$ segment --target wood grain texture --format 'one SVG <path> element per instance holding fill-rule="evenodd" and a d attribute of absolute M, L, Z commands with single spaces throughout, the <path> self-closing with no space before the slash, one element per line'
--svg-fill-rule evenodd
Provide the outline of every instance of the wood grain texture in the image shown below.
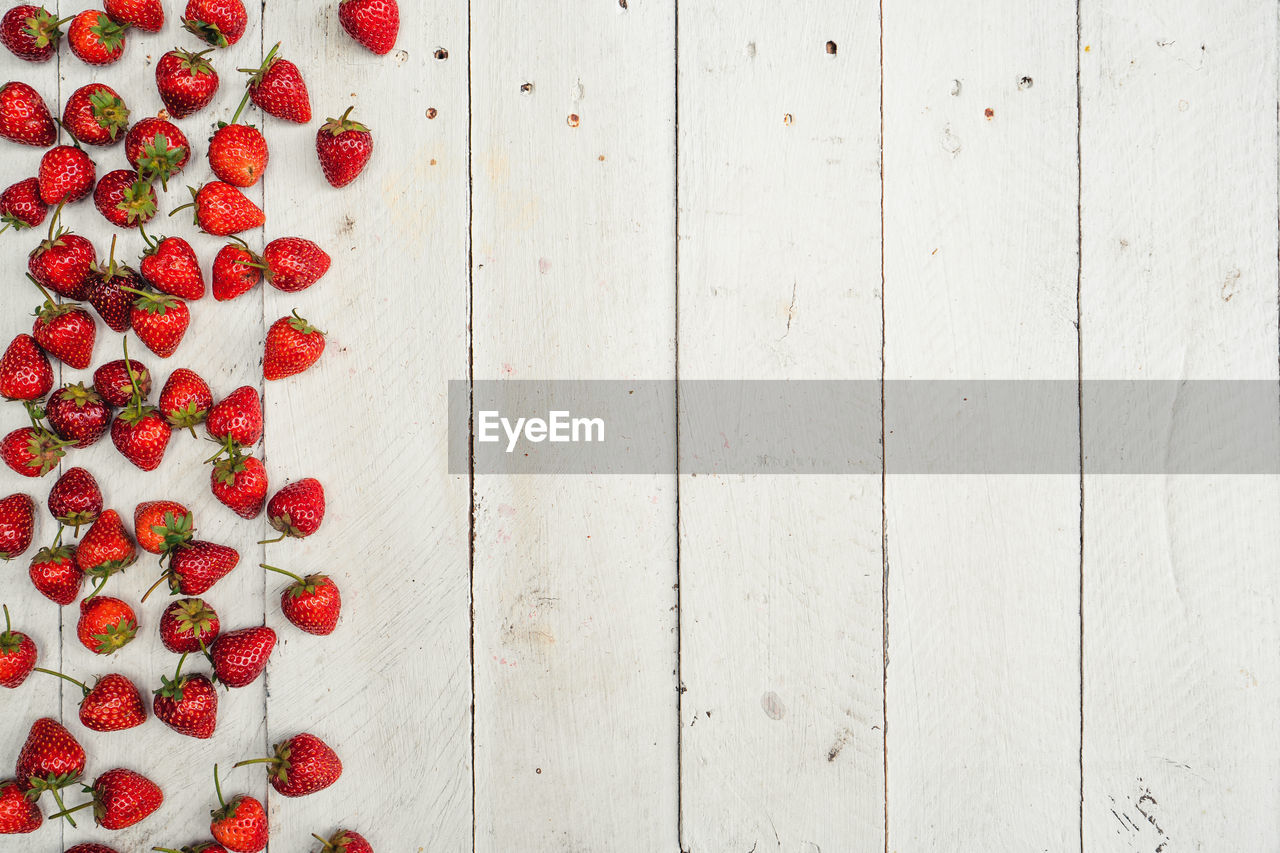
<path fill-rule="evenodd" d="M 1079 484 L 1076 476 L 895 477 L 895 397 L 892 383 L 886 389 L 888 597 L 887 735 L 889 850 L 1074 849 L 1078 846 L 1078 564 Z M 887 379 L 1070 379 L 1076 377 L 1076 128 L 1074 11 L 1070 6 L 1014 8 L 1002 3 L 980 3 L 962 10 L 933 7 L 927 16 L 886 3 L 884 20 L 885 366 Z"/>
<path fill-rule="evenodd" d="M 1082 3 L 1081 49 L 1083 201 L 1082 341 L 1086 378 L 1269 379 L 1277 378 L 1276 8 L 1259 3 L 1096 3 Z M 1274 530 L 1280 507 L 1280 486 L 1274 477 L 1097 477 L 1085 480 L 1084 834 L 1087 849 L 1260 851 L 1280 845 L 1280 748 L 1274 724 L 1280 678 L 1276 613 L 1280 590 L 1274 570 L 1280 551 Z"/>
<path fill-rule="evenodd" d="M 881 493 L 879 477 L 682 477 L 680 497 L 683 849 L 696 852 L 753 849 L 878 851 L 884 849 L 882 692 Z M 681 6 L 679 65 L 680 129 L 680 375 L 682 379 L 876 378 L 880 371 L 880 231 L 878 10 L 875 4 L 812 0 L 792 6 L 733 10 L 689 3 Z"/>

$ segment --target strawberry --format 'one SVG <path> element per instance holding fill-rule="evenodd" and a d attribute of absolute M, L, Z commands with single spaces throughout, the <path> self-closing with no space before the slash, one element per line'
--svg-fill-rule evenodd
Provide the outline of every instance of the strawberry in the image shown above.
<path fill-rule="evenodd" d="M 266 812 L 261 803 L 253 797 L 246 795 L 237 795 L 228 802 L 224 801 L 218 777 L 218 769 L 215 764 L 214 771 L 215 786 L 219 807 L 211 811 L 210 831 L 218 843 L 234 853 L 258 853 L 266 847 L 269 837 L 269 830 Z"/>
<path fill-rule="evenodd" d="M 60 525 L 74 527 L 77 535 L 81 526 L 94 524 L 103 512 L 103 497 L 97 481 L 90 472 L 80 467 L 72 467 L 62 474 L 51 490 L 47 502 L 50 513 Z M 77 565 L 83 567 L 78 556 Z"/>
<path fill-rule="evenodd" d="M 144 400 L 148 398 L 152 388 L 152 380 L 150 372 L 141 362 L 134 359 L 120 359 L 101 365 L 93 375 L 93 388 L 109 406 L 121 408 L 129 405 L 134 394 L 135 384 L 138 393 Z"/>
<path fill-rule="evenodd" d="M 37 178 L 42 199 L 48 206 L 75 202 L 87 196 L 93 189 L 96 172 L 93 161 L 82 149 L 69 145 L 59 145 L 45 152 L 40 162 Z"/>
<path fill-rule="evenodd" d="M 216 498 L 242 518 L 252 519 L 261 514 L 269 485 L 264 465 L 255 457 L 241 454 L 237 452 L 227 458 L 217 461 L 211 474 L 211 491 Z"/>
<path fill-rule="evenodd" d="M 225 236 L 260 227 L 266 221 L 263 212 L 234 186 L 220 181 L 209 181 L 198 190 L 192 189 L 193 203 L 179 207 L 171 212 L 171 216 L 184 208 L 195 206 L 195 223 L 206 233 L 216 236 Z"/>
<path fill-rule="evenodd" d="M 42 7 L 29 4 L 23 4 L 11 8 L 0 20 L 0 42 L 18 57 L 31 62 L 46 62 L 54 56 L 61 37 L 60 21 L 51 13 Z"/>
<path fill-rule="evenodd" d="M 156 717 L 177 733 L 199 739 L 211 738 L 216 728 L 218 699 L 216 690 L 212 682 L 204 675 L 182 675 L 182 668 L 188 654 L 183 652 L 173 679 L 162 677 L 162 687 L 154 691 L 153 710 Z"/>
<path fill-rule="evenodd" d="M 182 23 L 186 29 L 215 47 L 227 47 L 238 42 L 247 28 L 248 17 L 242 0 L 188 0 Z"/>
<path fill-rule="evenodd" d="M 58 722 L 48 717 L 35 720 L 18 757 L 15 774 L 20 786 L 36 792 L 51 791 L 58 800 L 59 808 L 63 808 L 57 792 L 77 781 L 83 773 L 86 761 L 85 751 L 72 735 Z"/>
<path fill-rule="evenodd" d="M 208 154 L 212 170 L 218 179 L 234 186 L 243 188 L 252 186 L 258 182 L 265 170 L 269 157 L 268 146 L 261 132 L 253 126 L 233 123 L 225 124 L 220 125 L 210 140 Z"/>
<path fill-rule="evenodd" d="M 0 233 L 12 226 L 16 231 L 39 226 L 47 215 L 48 207 L 40 197 L 38 178 L 33 177 L 22 180 L 10 186 L 0 193 L 0 220 L 5 224 Z"/>
<path fill-rule="evenodd" d="M 170 553 L 168 565 L 163 580 L 167 580 L 172 593 L 188 596 L 197 596 L 206 592 L 238 565 L 239 553 L 233 548 L 204 541 L 194 540 L 180 544 Z"/>
<path fill-rule="evenodd" d="M 20 82 L 9 82 L 0 87 L 0 137 L 22 144 L 43 147 L 53 145 L 57 138 L 57 127 L 49 110 L 39 93 L 28 84 Z"/>
<path fill-rule="evenodd" d="M 151 352 L 162 358 L 171 357 L 181 343 L 190 323 L 190 312 L 185 302 L 173 296 L 148 292 L 129 288 L 129 292 L 137 296 L 130 314 L 132 329 Z"/>
<path fill-rule="evenodd" d="M 261 401 L 257 390 L 251 386 L 243 386 L 236 389 L 210 409 L 206 423 L 206 429 L 211 437 L 223 442 L 230 441 L 241 447 L 248 447 L 257 443 L 263 433 L 263 419 Z"/>
<path fill-rule="evenodd" d="M 63 125 L 73 137 L 81 143 L 101 146 L 113 144 L 121 138 L 128 126 L 130 112 L 125 103 L 113 89 L 101 83 L 90 83 L 74 91 L 65 104 L 62 120 Z"/>
<path fill-rule="evenodd" d="M 270 381 L 285 378 L 305 371 L 319 359 L 325 348 L 325 334 L 312 326 L 303 318 L 298 315 L 295 310 L 292 317 L 283 317 L 273 323 L 266 336 L 263 366 L 264 378 Z"/>
<path fill-rule="evenodd" d="M 118 451 L 129 461 L 141 470 L 152 471 L 160 466 L 172 434 L 172 429 L 155 407 L 145 405 L 139 400 L 117 416 L 111 427 L 111 437 Z"/>
<path fill-rule="evenodd" d="M 153 850 L 163 853 L 227 853 L 227 849 L 216 842 L 211 841 L 193 845 L 185 846 L 179 849 L 155 847 Z"/>
<path fill-rule="evenodd" d="M 91 315 L 76 303 L 70 302 L 58 304 L 50 296 L 37 312 L 32 335 L 41 348 L 65 364 L 78 370 L 84 370 L 90 366 L 96 334 L 96 324 Z"/>
<path fill-rule="evenodd" d="M 207 57 L 210 49 L 195 54 L 178 48 L 164 54 L 157 64 L 155 73 L 158 91 L 167 111 L 175 118 L 181 119 L 201 110 L 211 102 L 219 87 L 219 77 Z"/>
<path fill-rule="evenodd" d="M 95 654 L 104 655 L 113 654 L 133 640 L 137 633 L 138 623 L 133 610 L 128 604 L 116 598 L 91 595 L 80 603 L 81 614 L 77 626 L 77 635 L 81 643 Z"/>
<path fill-rule="evenodd" d="M 281 488 L 271 499 L 267 507 L 268 520 L 272 527 L 282 534 L 276 542 L 287 537 L 304 538 L 314 533 L 322 524 L 325 512 L 325 494 L 321 483 L 313 478 L 305 478 Z"/>
<path fill-rule="evenodd" d="M 116 768 L 99 775 L 91 788 L 86 788 L 84 792 L 92 794 L 92 800 L 52 816 L 65 817 L 84 808 L 93 807 L 95 820 L 99 827 L 109 830 L 120 830 L 136 824 L 155 812 L 163 802 L 163 793 L 155 783 L 138 773 L 122 768 Z"/>
<path fill-rule="evenodd" d="M 258 69 L 238 69 L 250 74 L 248 93 L 252 101 L 267 114 L 280 119 L 300 124 L 310 123 L 312 114 L 307 87 L 297 66 L 290 61 L 277 57 L 278 42 L 270 51 Z"/>
<path fill-rule="evenodd" d="M 36 803 L 27 798 L 23 789 L 13 780 L 0 781 L 0 835 L 24 834 L 33 832 L 43 824 L 43 815 Z"/>
<path fill-rule="evenodd" d="M 105 12 L 90 9 L 79 13 L 72 19 L 68 32 L 68 43 L 73 54 L 88 65 L 101 66 L 111 64 L 120 59 L 125 49 L 125 33 L 128 27 L 114 22 Z"/>
<path fill-rule="evenodd" d="M 144 551 L 154 554 L 163 554 L 190 540 L 193 534 L 193 515 L 185 506 L 174 501 L 161 500 L 144 502 L 137 505 L 134 516 L 135 537 L 138 544 Z"/>
<path fill-rule="evenodd" d="M 159 32 L 163 27 L 165 20 L 164 8 L 160 0 L 104 0 L 104 8 L 108 15 L 116 21 L 150 33 Z"/>
<path fill-rule="evenodd" d="M 315 243 L 309 240 L 294 237 L 276 238 L 267 244 L 263 251 L 260 263 L 264 271 L 265 280 L 283 292 L 296 292 L 308 288 L 326 274 L 331 262 L 329 255 Z"/>
<path fill-rule="evenodd" d="M 53 373 L 48 359 L 40 348 L 35 336 L 20 334 L 13 339 L 0 358 L 0 395 L 10 400 L 31 401 L 40 400 L 52 389 Z"/>
<path fill-rule="evenodd" d="M 314 833 L 312 836 L 322 843 L 323 847 L 318 853 L 373 853 L 373 849 L 369 842 L 360 834 L 350 830 L 340 829 L 328 840 Z"/>
<path fill-rule="evenodd" d="M 6 561 L 14 559 L 23 554 L 30 547 L 34 534 L 34 501 L 27 494 L 15 493 L 0 500 L 0 560 Z"/>
<path fill-rule="evenodd" d="M 221 634 L 209 648 L 208 655 L 213 666 L 216 680 L 230 688 L 241 688 L 255 681 L 263 673 L 276 642 L 276 634 L 271 628 L 262 626 L 247 628 Z"/>
<path fill-rule="evenodd" d="M 108 173 L 99 180 L 94 192 L 95 207 L 113 225 L 120 228 L 131 228 L 140 226 L 151 220 L 156 214 L 158 201 L 154 187 L 136 171 L 120 169 Z"/>
<path fill-rule="evenodd" d="M 376 55 L 385 55 L 393 49 L 399 31 L 400 19 L 399 9 L 396 0 L 342 0 L 339 6 L 339 20 L 346 32 Z"/>
<path fill-rule="evenodd" d="M 65 449 L 71 443 L 59 439 L 47 430 L 39 427 L 25 427 L 11 432 L 0 441 L 0 456 L 13 471 L 28 477 L 42 477 L 54 470 L 65 455 Z"/>
<path fill-rule="evenodd" d="M 216 301 L 229 301 L 251 290 L 262 278 L 262 271 L 254 265 L 257 261 L 256 257 L 239 238 L 232 238 L 239 242 L 226 244 L 216 255 L 212 270 L 212 291 Z"/>
<path fill-rule="evenodd" d="M 82 724 L 90 730 L 103 733 L 127 730 L 142 725 L 146 719 L 146 710 L 136 686 L 125 676 L 113 673 L 99 678 L 91 688 L 86 684 L 57 671 L 39 668 L 37 671 L 61 678 L 80 688 L 82 693 L 78 716 Z"/>
<path fill-rule="evenodd" d="M 258 763 L 268 763 L 268 779 L 273 788 L 283 796 L 296 797 L 308 795 L 327 788 L 336 782 L 342 773 L 342 763 L 336 753 L 317 736 L 304 732 L 276 744 L 273 757 L 247 760 L 237 763 L 235 767 Z"/>
<path fill-rule="evenodd" d="M 160 617 L 160 637 L 165 648 L 174 653 L 193 653 L 212 643 L 220 633 L 220 625 L 217 613 L 201 598 L 185 598 L 171 602 Z"/>
<path fill-rule="evenodd" d="M 354 107 L 349 107 L 340 119 L 330 118 L 316 133 L 316 151 L 326 179 L 333 187 L 343 187 L 355 180 L 369 162 L 373 151 L 373 140 L 371 131 L 364 125 L 350 120 L 349 116 Z"/>
<path fill-rule="evenodd" d="M 82 843 L 68 849 L 65 853 L 119 853 L 116 850 L 105 845 L 94 843 Z"/>
<path fill-rule="evenodd" d="M 42 285 L 68 299 L 81 301 L 87 298 L 91 271 L 97 261 L 96 252 L 91 242 L 83 237 L 58 228 L 59 216 L 56 212 L 51 222 L 48 237 L 29 255 L 28 266 L 30 274 Z"/>
<path fill-rule="evenodd" d="M 28 635 L 12 630 L 8 608 L 4 605 L 3 610 L 6 626 L 5 632 L 0 633 L 0 687 L 13 689 L 19 687 L 26 679 L 35 666 L 38 654 L 37 647 Z"/>
<path fill-rule="evenodd" d="M 185 239 L 178 237 L 151 238 L 144 234 L 149 242 L 140 261 L 139 270 L 144 280 L 158 291 L 189 300 L 198 300 L 204 296 L 205 284 L 198 260 L 192 247 Z"/>
<path fill-rule="evenodd" d="M 116 510 L 105 510 L 93 523 L 79 544 L 77 551 L 77 561 L 85 573 L 103 582 L 112 575 L 129 567 L 137 560 L 137 550 L 134 542 L 126 530 Z M 84 642 L 83 632 L 80 639 Z"/>
<path fill-rule="evenodd" d="M 75 558 L 75 545 L 56 545 L 52 547 L 41 548 L 33 558 L 29 568 L 29 576 L 34 587 L 43 595 L 60 606 L 65 606 L 73 602 L 78 596 L 82 588 L 83 574 Z"/>
<path fill-rule="evenodd" d="M 167 190 L 167 180 L 182 171 L 189 159 L 191 149 L 187 137 L 175 124 L 159 118 L 149 117 L 141 120 L 132 126 L 127 133 L 125 142 L 127 159 L 141 177 L 149 181 L 160 179 L 163 188 Z"/>
<path fill-rule="evenodd" d="M 287 619 L 298 628 L 308 633 L 321 636 L 329 635 L 335 630 L 340 616 L 341 600 L 339 589 L 327 575 L 313 574 L 302 577 L 287 571 L 265 564 L 259 564 L 262 568 L 293 578 L 294 582 L 281 593 L 281 609 Z"/>
<path fill-rule="evenodd" d="M 127 265 L 117 263 L 114 259 L 116 239 L 113 235 L 109 259 L 105 265 L 97 264 L 91 269 L 87 286 L 87 299 L 107 325 L 114 331 L 122 333 L 129 329 L 134 297 L 128 292 L 128 288 L 140 288 L 143 284 L 138 273 Z"/>
<path fill-rule="evenodd" d="M 211 392 L 206 382 L 197 373 L 185 368 L 179 368 L 170 375 L 159 397 L 159 410 L 173 429 L 188 429 L 195 438 L 195 426 L 204 422 L 213 402 Z"/>

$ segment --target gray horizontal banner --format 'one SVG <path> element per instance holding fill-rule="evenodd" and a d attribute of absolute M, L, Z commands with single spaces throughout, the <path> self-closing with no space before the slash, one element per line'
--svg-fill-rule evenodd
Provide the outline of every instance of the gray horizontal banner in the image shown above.
<path fill-rule="evenodd" d="M 470 397 L 466 381 L 449 382 L 449 472 L 486 475 L 545 474 L 853 474 L 874 475 L 1003 474 L 1080 474 L 1108 474 L 1280 474 L 1280 385 L 1277 381 L 1023 380 L 640 381 L 496 380 L 476 382 Z"/>

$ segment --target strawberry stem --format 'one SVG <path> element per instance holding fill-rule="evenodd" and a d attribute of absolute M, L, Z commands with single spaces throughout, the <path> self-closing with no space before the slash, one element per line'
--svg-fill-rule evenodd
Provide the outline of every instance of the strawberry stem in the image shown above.
<path fill-rule="evenodd" d="M 234 765 L 234 768 L 240 768 L 240 767 L 254 764 L 271 763 L 275 763 L 276 759 L 272 756 L 267 758 L 259 758 L 244 760 L 239 762 Z"/>
<path fill-rule="evenodd" d="M 107 575 L 102 577 L 88 596 L 86 596 L 82 603 L 90 601 L 100 593 L 104 587 L 110 575 Z"/>
<path fill-rule="evenodd" d="M 55 234 L 62 210 L 66 202 L 64 201 L 58 204 L 52 216 L 48 233 L 48 242 L 52 243 L 55 239 Z"/>
<path fill-rule="evenodd" d="M 236 124 L 238 119 L 250 100 L 250 94 L 247 89 L 242 99 L 233 115 L 229 124 L 232 125 Z"/>
<path fill-rule="evenodd" d="M 33 276 L 29 273 L 25 276 L 30 280 L 32 284 L 38 288 L 41 293 L 45 297 L 48 304 L 51 305 L 57 304 L 54 299 L 40 282 Z"/>
<path fill-rule="evenodd" d="M 157 243 L 146 233 L 142 223 L 140 221 L 139 226 L 139 233 L 150 248 L 154 249 L 157 247 Z"/>
<path fill-rule="evenodd" d="M 8 635 L 12 633 L 11 627 L 10 614 L 7 605 L 0 605 L 3 609 L 3 613 L 5 622 L 5 635 Z"/>
<path fill-rule="evenodd" d="M 180 681 L 182 669 L 189 653 L 185 652 L 180 656 L 179 660 L 173 681 L 176 685 Z"/>
<path fill-rule="evenodd" d="M 225 808 L 226 804 L 222 794 L 220 784 L 218 772 L 218 765 L 216 763 L 214 769 L 214 775 L 215 789 L 220 808 Z"/>
<path fill-rule="evenodd" d="M 69 816 L 73 813 L 94 805 L 92 800 L 69 809 L 62 806 L 62 805 L 55 791 L 55 800 L 59 802 L 59 805 L 62 810 L 50 816 L 48 820 L 54 820 L 58 818 L 66 818 L 71 825 L 75 828 L 76 822 Z"/>
<path fill-rule="evenodd" d="M 53 670 L 37 667 L 32 670 L 51 675 L 65 680 L 80 687 L 86 697 L 90 693 L 90 689 L 84 683 L 62 673 Z"/>
<path fill-rule="evenodd" d="M 164 582 L 169 579 L 170 575 L 167 570 L 156 582 L 151 585 L 141 598 L 141 603 L 145 603 L 148 597 Z"/>
<path fill-rule="evenodd" d="M 67 811 L 64 803 L 61 798 L 59 790 L 54 786 L 49 789 L 60 812 L 64 814 L 73 828 L 78 827 L 74 820 L 70 816 L 70 812 Z M 86 805 L 90 805 L 93 803 L 88 803 L 76 808 L 82 808 Z"/>
<path fill-rule="evenodd" d="M 291 572 L 262 563 L 263 564 L 259 564 L 261 568 L 287 576 L 293 579 L 299 583 L 305 583 L 303 578 Z"/>
<path fill-rule="evenodd" d="M 282 533 L 280 536 L 270 539 L 259 541 L 257 544 L 261 545 L 272 544 L 282 541 L 286 538 L 287 534 Z"/>

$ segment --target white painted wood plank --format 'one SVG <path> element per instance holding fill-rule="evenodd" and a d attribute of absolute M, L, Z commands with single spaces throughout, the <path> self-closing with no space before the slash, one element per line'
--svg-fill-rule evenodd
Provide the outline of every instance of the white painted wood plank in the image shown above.
<path fill-rule="evenodd" d="M 525 15 L 492 1 L 473 3 L 474 356 L 475 378 L 674 378 L 674 8 L 669 2 L 570 2 L 525 9 Z M 476 484 L 475 594 L 476 850 L 671 850 L 676 848 L 675 478 L 666 476 L 478 478 Z"/>
<path fill-rule="evenodd" d="M 966 849 L 974 845 L 1069 851 L 1078 845 L 1078 558 L 1079 486 L 1077 476 L 894 477 L 895 394 L 891 383 L 886 390 L 887 449 L 888 635 L 887 725 L 889 849 L 898 850 Z M 981 3 L 961 9 L 884 7 L 886 374 L 889 380 L 950 378 L 1073 379 L 1076 375 L 1076 128 L 1074 8 Z"/>
<path fill-rule="evenodd" d="M 1276 12 L 1273 5 L 1257 3 L 1097 3 L 1082 3 L 1083 211 L 1082 341 L 1085 378 L 1270 379 L 1277 378 Z M 1280 744 L 1273 725 L 1280 694 L 1276 606 L 1280 591 L 1274 569 L 1280 554 L 1274 523 L 1280 508 L 1280 486 L 1273 477 L 1098 477 L 1085 481 L 1084 648 L 1084 835 L 1088 849 L 1256 851 L 1280 845 Z"/>
<path fill-rule="evenodd" d="M 310 88 L 314 118 L 305 128 L 263 117 L 274 154 L 266 178 L 267 239 L 295 234 L 316 240 L 334 259 L 328 275 L 304 293 L 264 292 L 267 324 L 295 309 L 328 333 L 326 352 L 311 371 L 266 386 L 268 461 L 274 487 L 311 475 L 325 485 L 329 513 L 320 531 L 308 539 L 267 546 L 270 560 L 295 572 L 329 572 L 344 593 L 344 615 L 336 633 L 325 638 L 304 634 L 286 622 L 278 608 L 282 577 L 267 579 L 267 619 L 283 638 L 269 681 L 268 723 L 271 743 L 306 730 L 331 743 L 344 761 L 344 776 L 334 787 L 297 801 L 271 795 L 273 834 L 283 849 L 311 850 L 313 832 L 327 836 L 342 825 L 364 833 L 377 850 L 461 851 L 471 846 L 471 783 L 468 550 L 469 489 L 466 477 L 446 473 L 446 382 L 466 377 L 467 181 L 467 22 L 465 2 L 401 1 L 403 26 L 397 51 L 376 58 L 349 38 L 338 23 L 335 3 L 307 6 L 273 4 L 266 9 L 266 47 L 283 38 L 282 51 L 298 63 Z M 375 134 L 374 159 L 358 181 L 339 191 L 326 184 L 313 151 L 317 127 L 350 105 Z"/>
<path fill-rule="evenodd" d="M 682 848 L 695 852 L 752 849 L 879 851 L 884 847 L 881 492 L 879 477 L 696 477 L 681 479 Z M 880 371 L 879 25 L 877 5 L 809 0 L 796 6 L 680 4 L 680 374 L 682 379 L 764 379 L 877 378 Z"/>

